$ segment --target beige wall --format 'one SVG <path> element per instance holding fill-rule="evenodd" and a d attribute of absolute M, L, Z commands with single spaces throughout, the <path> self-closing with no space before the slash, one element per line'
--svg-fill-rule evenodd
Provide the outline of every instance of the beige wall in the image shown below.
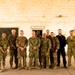
<path fill-rule="evenodd" d="M 56 33 L 54 34 L 57 34 L 57 30 L 60 28 L 62 28 L 63 32 L 64 35 L 65 33 L 67 37 L 69 35 L 69 31 L 70 29 L 74 29 L 75 27 L 75 0 L 0 0 L 0 27 L 19 27 L 19 29 L 23 29 L 25 31 L 25 35 L 29 38 L 31 35 L 31 28 L 29 27 L 34 26 L 45 26 L 45 30 L 44 28 L 43 31 L 44 33 L 46 29 L 50 29 L 48 30 L 53 31 Z M 59 15 L 62 15 L 62 17 L 59 17 Z"/>

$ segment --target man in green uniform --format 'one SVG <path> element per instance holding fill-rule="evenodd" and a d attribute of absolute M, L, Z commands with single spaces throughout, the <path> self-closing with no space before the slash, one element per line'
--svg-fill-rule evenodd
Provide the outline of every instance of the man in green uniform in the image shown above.
<path fill-rule="evenodd" d="M 26 68 L 26 59 L 27 55 L 26 51 L 27 49 L 26 48 L 28 44 L 28 40 L 27 39 L 24 35 L 24 31 L 22 30 L 20 31 L 20 35 L 21 36 L 17 37 L 16 41 L 16 45 L 18 49 L 18 68 L 21 69 L 22 67 L 22 63 L 21 62 L 23 58 L 23 68 L 27 69 Z"/>
<path fill-rule="evenodd" d="M 2 71 L 1 64 L 2 59 L 2 55 L 4 52 L 0 46 L 0 73 Z"/>
<path fill-rule="evenodd" d="M 49 59 L 50 55 L 49 55 L 51 47 L 51 41 L 47 38 L 46 37 L 46 33 L 43 33 L 43 37 L 41 41 L 41 58 L 42 68 L 44 68 L 44 62 L 46 57 L 46 68 L 49 69 Z"/>
<path fill-rule="evenodd" d="M 59 41 L 57 37 L 55 37 L 53 32 L 52 31 L 50 37 L 51 35 L 51 43 L 52 45 L 51 50 L 53 62 L 52 60 L 53 63 L 52 64 L 53 69 L 56 69 L 57 63 L 57 52 L 60 46 Z"/>
<path fill-rule="evenodd" d="M 2 37 L 0 39 L 0 48 L 2 52 L 2 62 L 3 70 L 5 70 L 5 61 L 7 54 L 8 42 L 8 40 L 6 38 L 6 33 L 2 33 Z M 1 63 L 1 62 L 0 61 L 0 63 Z"/>
<path fill-rule="evenodd" d="M 53 59 L 52 50 L 50 48 L 50 68 L 54 67 L 52 66 L 53 64 Z M 51 41 L 50 31 L 48 30 L 46 30 L 46 37 Z M 52 45 L 52 42 L 51 43 Z M 45 61 L 45 63 L 46 63 L 46 62 Z"/>
<path fill-rule="evenodd" d="M 71 59 L 73 54 L 74 58 L 74 62 L 75 60 L 75 36 L 73 36 L 73 30 L 70 31 L 70 36 L 67 37 L 67 41 L 68 49 L 67 56 L 68 54 L 68 67 L 72 66 L 71 65 Z"/>
<path fill-rule="evenodd" d="M 39 59 L 38 61 L 39 55 L 39 51 L 40 43 L 40 39 L 37 37 L 36 36 L 35 31 L 32 31 L 32 37 L 29 38 L 29 56 L 30 60 L 29 61 L 29 69 L 31 69 L 32 65 L 33 58 L 35 61 L 35 66 L 38 70 L 39 68 L 39 63 L 38 65 Z"/>
<path fill-rule="evenodd" d="M 10 66 L 12 69 L 13 65 L 13 59 L 15 59 L 15 68 L 19 67 L 18 66 L 17 51 L 16 42 L 17 35 L 16 34 L 16 30 L 14 29 L 11 30 L 12 34 L 10 36 L 9 34 L 8 40 L 10 48 L 9 52 L 10 50 Z"/>

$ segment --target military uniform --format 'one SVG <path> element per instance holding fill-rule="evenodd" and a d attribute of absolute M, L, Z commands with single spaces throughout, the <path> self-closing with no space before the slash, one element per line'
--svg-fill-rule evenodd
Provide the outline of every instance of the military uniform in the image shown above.
<path fill-rule="evenodd" d="M 71 66 L 71 59 L 73 54 L 74 58 L 74 62 L 75 60 L 75 37 L 74 35 L 71 39 L 70 35 L 68 38 L 67 36 L 67 40 L 68 50 L 67 54 L 68 56 L 68 67 Z"/>
<path fill-rule="evenodd" d="M 4 53 L 0 52 L 0 59 L 2 59 L 2 63 L 4 69 L 5 67 L 5 61 L 7 54 L 8 42 L 8 41 L 5 37 L 5 39 L 0 38 L 0 49 L 2 49 Z"/>
<path fill-rule="evenodd" d="M 1 63 L 3 54 L 1 50 L 3 49 L 0 47 L 0 71 L 1 69 Z"/>
<path fill-rule="evenodd" d="M 51 49 L 50 50 L 50 68 L 54 67 L 52 66 L 53 64 L 53 53 Z M 51 45 L 52 44 L 51 37 L 50 35 L 45 36 L 51 41 Z"/>
<path fill-rule="evenodd" d="M 15 60 L 15 66 L 16 64 L 15 68 L 19 67 L 18 66 L 18 63 L 17 54 L 16 41 L 17 36 L 15 35 L 11 35 L 13 34 L 9 35 L 8 40 L 10 48 L 9 52 L 10 50 L 10 65 L 12 68 L 13 62 L 13 57 Z"/>
<path fill-rule="evenodd" d="M 50 58 L 49 54 L 51 47 L 51 41 L 47 38 L 42 38 L 41 43 L 41 59 L 43 69 L 44 67 L 44 62 L 45 60 L 44 59 L 46 58 L 46 68 L 49 68 L 49 56 Z"/>
<path fill-rule="evenodd" d="M 27 53 L 26 52 L 27 49 L 26 49 L 28 42 L 27 38 L 23 36 L 23 37 L 20 36 L 16 39 L 16 45 L 18 49 L 18 66 L 20 68 L 22 67 L 21 61 L 23 59 L 23 66 L 25 68 L 26 67 L 26 57 L 27 57 Z M 21 50 L 20 47 L 24 48 L 24 50 Z M 21 59 L 21 58 L 23 58 Z M 26 46 L 26 47 L 25 47 Z M 25 48 L 24 47 L 25 47 Z"/>
<path fill-rule="evenodd" d="M 38 64 L 39 52 L 40 43 L 40 39 L 37 37 L 33 38 L 32 36 L 30 39 L 29 37 L 29 59 L 30 57 L 29 64 L 29 68 L 33 67 L 32 66 L 32 62 L 34 58 L 35 61 L 35 66 L 38 67 L 39 65 Z M 36 47 L 36 49 L 33 48 Z"/>
<path fill-rule="evenodd" d="M 60 46 L 59 41 L 57 37 L 51 37 L 51 42 L 52 46 L 50 52 L 51 50 L 52 56 L 53 61 L 50 62 L 53 62 L 52 65 L 53 68 L 56 67 L 57 63 L 57 54 L 56 50 L 58 50 Z"/>

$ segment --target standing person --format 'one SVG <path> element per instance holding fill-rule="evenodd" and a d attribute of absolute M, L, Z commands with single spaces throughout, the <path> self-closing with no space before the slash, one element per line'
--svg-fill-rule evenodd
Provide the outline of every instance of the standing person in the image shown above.
<path fill-rule="evenodd" d="M 50 48 L 50 68 L 53 68 L 53 59 L 52 50 Z M 46 37 L 51 41 L 51 45 L 52 43 L 50 33 L 50 31 L 48 30 L 46 30 Z"/>
<path fill-rule="evenodd" d="M 38 70 L 39 68 L 39 63 L 38 65 L 39 59 L 38 61 L 39 57 L 39 50 L 40 44 L 40 40 L 37 36 L 36 38 L 36 34 L 35 31 L 32 31 L 32 37 L 29 38 L 29 59 L 30 57 L 29 62 L 29 69 L 33 68 L 32 67 L 32 62 L 34 58 L 35 62 L 35 66 Z"/>
<path fill-rule="evenodd" d="M 66 66 L 66 59 L 65 55 L 66 57 L 65 49 L 66 43 L 66 39 L 64 35 L 62 35 L 62 30 L 60 28 L 58 31 L 58 35 L 56 37 L 58 38 L 60 45 L 60 47 L 57 54 L 57 58 L 58 64 L 57 65 L 59 68 L 60 64 L 60 55 L 62 55 L 63 60 L 64 68 L 68 68 Z"/>
<path fill-rule="evenodd" d="M 6 70 L 5 65 L 6 61 L 5 63 L 6 59 L 5 61 L 7 54 L 8 44 L 8 40 L 6 38 L 6 33 L 2 33 L 2 37 L 0 39 L 0 48 L 2 52 L 2 62 L 3 70 L 1 71 L 5 71 Z M 1 63 L 1 62 L 0 61 L 0 63 Z"/>
<path fill-rule="evenodd" d="M 72 66 L 71 65 L 71 59 L 73 54 L 74 60 L 75 62 L 75 36 L 73 36 L 73 30 L 70 31 L 70 36 L 67 37 L 67 41 L 68 49 L 67 56 L 68 54 L 68 67 Z"/>
<path fill-rule="evenodd" d="M 46 67 L 48 70 L 49 68 L 49 59 L 50 55 L 49 55 L 51 47 L 51 41 L 47 38 L 46 37 L 46 33 L 43 33 L 43 38 L 41 40 L 41 60 L 42 68 L 44 68 L 44 61 L 46 61 Z M 46 57 L 46 60 L 45 59 Z"/>
<path fill-rule="evenodd" d="M 10 36 L 9 34 L 8 40 L 10 48 L 9 53 L 10 51 L 10 67 L 13 68 L 13 59 L 15 59 L 15 68 L 18 68 L 18 64 L 17 53 L 16 41 L 17 35 L 16 34 L 16 30 L 14 29 L 11 30 L 12 34 Z"/>
<path fill-rule="evenodd" d="M 22 30 L 20 30 L 20 35 L 21 36 L 17 37 L 16 41 L 16 45 L 18 49 L 18 69 L 21 69 L 22 67 L 22 63 L 21 62 L 23 58 L 23 68 L 27 69 L 26 64 L 26 59 L 27 55 L 26 51 L 27 49 L 26 48 L 28 44 L 28 40 L 27 39 L 24 35 L 24 31 Z"/>
<path fill-rule="evenodd" d="M 60 47 L 59 41 L 57 37 L 55 37 L 53 32 L 51 32 L 51 43 L 52 45 L 51 50 L 53 62 L 52 60 L 53 63 L 52 64 L 53 69 L 56 69 L 57 67 L 57 54 L 58 50 Z"/>

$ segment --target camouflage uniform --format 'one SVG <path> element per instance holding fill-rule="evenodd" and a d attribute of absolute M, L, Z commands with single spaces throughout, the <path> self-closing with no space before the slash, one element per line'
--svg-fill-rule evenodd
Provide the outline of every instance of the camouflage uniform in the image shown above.
<path fill-rule="evenodd" d="M 2 63 L 4 69 L 5 67 L 5 61 L 7 54 L 8 42 L 8 40 L 6 38 L 4 39 L 1 38 L 0 41 L 0 47 L 5 53 L 0 54 L 2 55 L 0 58 L 2 59 Z"/>
<path fill-rule="evenodd" d="M 47 38 L 42 38 L 41 43 L 41 56 L 42 66 L 44 69 L 44 59 L 46 56 L 46 68 L 49 68 L 49 56 L 50 58 L 49 54 L 51 47 L 51 41 Z M 48 53 L 48 54 L 47 55 L 47 53 Z"/>
<path fill-rule="evenodd" d="M 17 36 L 15 35 L 11 35 L 13 34 L 9 35 L 8 40 L 10 48 L 9 52 L 10 50 L 10 65 L 12 68 L 13 62 L 13 57 L 15 59 L 15 63 L 16 67 L 15 68 L 19 67 L 18 66 L 18 63 L 17 54 L 16 41 Z"/>
<path fill-rule="evenodd" d="M 30 60 L 29 61 L 29 66 L 31 69 L 32 65 L 33 58 L 35 61 L 35 66 L 38 67 L 38 65 L 39 59 L 38 61 L 39 55 L 39 51 L 40 43 L 40 39 L 37 37 L 33 38 L 32 36 L 30 39 L 29 37 L 29 56 Z M 33 47 L 36 47 L 36 49 L 33 49 Z"/>
<path fill-rule="evenodd" d="M 71 58 L 73 54 L 74 57 L 74 62 L 75 60 L 75 37 L 74 35 L 71 39 L 70 35 L 67 39 L 68 51 L 67 53 L 68 57 L 68 67 L 71 66 Z"/>
<path fill-rule="evenodd" d="M 1 69 L 1 65 L 2 57 L 3 55 L 1 50 L 3 49 L 0 47 L 0 71 Z"/>
<path fill-rule="evenodd" d="M 60 46 L 59 41 L 57 37 L 51 37 L 51 43 L 52 45 L 51 50 L 52 56 L 53 62 L 52 60 L 53 64 L 52 62 L 52 67 L 55 67 L 57 64 L 57 54 L 56 50 L 58 50 Z"/>
<path fill-rule="evenodd" d="M 27 57 L 26 48 L 25 46 L 27 46 L 28 42 L 27 38 L 23 36 L 23 37 L 19 37 L 16 39 L 16 45 L 18 47 L 18 66 L 19 68 L 22 67 L 22 64 L 21 64 L 21 58 L 23 58 L 23 66 L 25 68 L 26 67 L 26 57 Z M 24 50 L 23 51 L 20 49 L 20 47 L 24 48 Z M 24 47 L 25 47 L 25 48 Z"/>

